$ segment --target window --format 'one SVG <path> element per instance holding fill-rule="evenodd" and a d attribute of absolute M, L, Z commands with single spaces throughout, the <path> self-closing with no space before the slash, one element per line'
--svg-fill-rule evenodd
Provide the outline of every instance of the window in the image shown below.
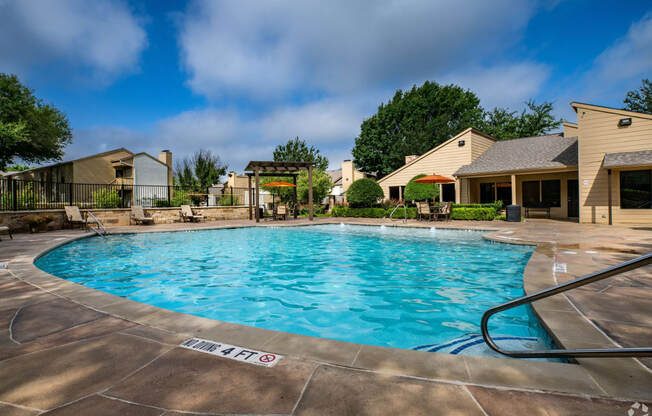
<path fill-rule="evenodd" d="M 620 199 L 621 208 L 626 209 L 652 209 L 652 170 L 639 170 L 637 171 L 620 171 Z"/>
<path fill-rule="evenodd" d="M 389 188 L 389 198 L 393 200 L 399 200 L 400 197 L 399 192 L 399 187 L 397 186 L 392 186 L 390 187 Z"/>
<path fill-rule="evenodd" d="M 550 207 L 561 207 L 561 180 L 542 180 L 541 183 L 541 201 L 543 206 Z"/>
<path fill-rule="evenodd" d="M 540 181 L 524 181 L 522 184 L 522 195 L 523 205 L 527 207 L 527 206 L 538 205 L 540 200 Z"/>
<path fill-rule="evenodd" d="M 116 169 L 115 173 L 115 177 L 118 178 L 122 178 L 123 176 L 123 170 L 121 169 Z"/>
<path fill-rule="evenodd" d="M 455 186 L 454 182 L 449 184 L 442 184 L 442 200 L 445 202 L 455 202 Z"/>
<path fill-rule="evenodd" d="M 512 194 L 511 196 L 512 191 L 511 184 L 505 183 L 501 184 L 498 184 L 497 192 L 498 196 L 498 200 L 503 202 L 503 206 L 511 205 L 512 203 Z"/>
<path fill-rule="evenodd" d="M 480 202 L 483 203 L 493 203 L 495 200 L 495 192 L 494 183 L 481 183 L 480 186 Z"/>

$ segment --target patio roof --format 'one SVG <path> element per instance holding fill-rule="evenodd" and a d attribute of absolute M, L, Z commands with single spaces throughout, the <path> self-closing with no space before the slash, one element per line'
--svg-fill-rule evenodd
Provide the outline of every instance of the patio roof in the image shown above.
<path fill-rule="evenodd" d="M 497 142 L 470 164 L 462 166 L 454 175 L 458 176 L 520 171 L 538 169 L 552 169 L 557 168 L 564 169 L 577 166 L 578 160 L 577 137 L 565 138 L 560 133 L 516 139 L 506 140 Z"/>
<path fill-rule="evenodd" d="M 611 153 L 605 154 L 603 162 L 603 167 L 607 168 L 626 167 L 647 166 L 652 165 L 652 150 L 646 150 L 642 151 L 629 152 L 615 153 Z"/>
<path fill-rule="evenodd" d="M 256 171 L 254 170 L 273 172 L 294 172 L 302 170 L 307 170 L 311 167 L 314 166 L 314 162 L 296 161 L 250 161 L 248 165 L 246 166 L 245 171 Z"/>

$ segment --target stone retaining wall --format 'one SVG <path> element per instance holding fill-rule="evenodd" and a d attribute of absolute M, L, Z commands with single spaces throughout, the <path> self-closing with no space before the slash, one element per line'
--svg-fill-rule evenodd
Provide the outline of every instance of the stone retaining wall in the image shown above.
<path fill-rule="evenodd" d="M 0 226 L 8 226 L 15 232 L 28 231 L 28 225 L 24 222 L 22 218 L 29 215 L 41 215 L 50 214 L 56 219 L 51 223 L 47 225 L 47 229 L 52 230 L 60 229 L 68 226 L 65 220 L 65 211 L 62 209 L 51 209 L 49 210 L 17 211 L 6 211 L 0 212 Z M 205 215 L 207 221 L 244 219 L 249 219 L 249 211 L 248 206 L 219 206 L 217 207 L 194 207 L 193 211 L 197 214 Z M 123 209 L 93 209 L 92 212 L 106 227 L 130 225 L 130 217 L 131 211 L 128 207 Z M 182 221 L 179 215 L 180 209 L 176 208 L 144 208 L 145 213 L 153 217 L 156 224 L 167 224 Z M 88 210 L 81 210 L 83 214 Z"/>

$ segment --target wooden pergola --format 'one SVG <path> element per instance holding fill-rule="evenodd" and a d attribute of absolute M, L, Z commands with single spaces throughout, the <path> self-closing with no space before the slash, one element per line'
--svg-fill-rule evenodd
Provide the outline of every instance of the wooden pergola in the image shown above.
<path fill-rule="evenodd" d="M 285 162 L 267 161 L 250 161 L 245 170 L 248 177 L 248 184 L 250 196 L 252 195 L 252 175 L 255 179 L 254 195 L 249 198 L 249 218 L 251 221 L 254 217 L 252 199 L 255 199 L 255 221 L 260 222 L 260 203 L 259 199 L 260 191 L 260 177 L 292 177 L 294 185 L 296 186 L 298 173 L 303 170 L 308 170 L 308 190 L 309 218 L 312 222 L 314 216 L 313 201 L 312 176 L 314 162 L 292 161 Z M 294 218 L 297 219 L 297 188 L 295 186 L 294 190 Z"/>

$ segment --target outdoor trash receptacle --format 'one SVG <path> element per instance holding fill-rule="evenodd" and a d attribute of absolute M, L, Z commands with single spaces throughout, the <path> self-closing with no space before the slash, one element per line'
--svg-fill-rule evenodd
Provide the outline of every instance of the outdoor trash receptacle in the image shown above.
<path fill-rule="evenodd" d="M 508 205 L 506 208 L 506 220 L 509 222 L 520 222 L 521 220 L 521 207 L 518 205 Z"/>

